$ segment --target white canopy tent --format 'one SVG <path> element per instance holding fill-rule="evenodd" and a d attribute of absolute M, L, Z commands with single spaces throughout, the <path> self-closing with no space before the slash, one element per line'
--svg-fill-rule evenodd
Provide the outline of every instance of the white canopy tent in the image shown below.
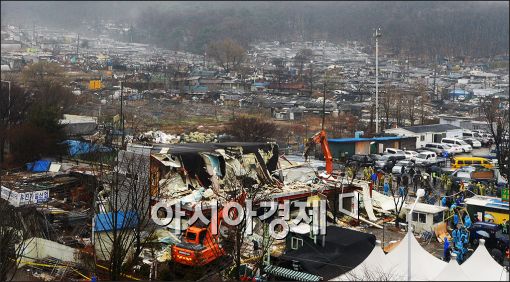
<path fill-rule="evenodd" d="M 378 281 L 382 280 L 391 281 L 402 281 L 406 279 L 406 277 L 400 275 L 396 272 L 391 270 L 395 267 L 387 261 L 386 255 L 382 249 L 381 243 L 378 239 L 374 248 L 367 258 L 359 265 L 352 270 L 332 280 L 335 281 Z"/>
<path fill-rule="evenodd" d="M 431 280 L 434 278 L 446 267 L 447 263 L 439 259 L 431 254 L 422 247 L 421 246 L 414 236 L 410 236 L 407 234 L 400 242 L 397 247 L 387 254 L 386 258 L 392 265 L 396 266 L 395 271 L 407 279 L 408 267 L 408 240 L 411 240 L 411 280 Z"/>
<path fill-rule="evenodd" d="M 505 269 L 505 268 L 495 261 L 490 254 L 485 246 L 485 240 L 481 239 L 479 242 L 479 245 L 475 251 L 460 267 L 464 273 L 466 273 L 472 281 L 509 281 L 509 273 Z"/>
<path fill-rule="evenodd" d="M 464 273 L 459 265 L 456 260 L 455 255 L 456 254 L 453 254 L 451 259 L 447 266 L 441 271 L 437 277 L 435 277 L 434 281 L 471 281 L 470 277 Z"/>
<path fill-rule="evenodd" d="M 411 279 L 414 281 L 509 281 L 509 273 L 491 257 L 484 244 L 484 240 L 480 240 L 480 245 L 476 250 L 463 264 L 459 266 L 455 258 L 452 258 L 449 263 L 442 261 L 426 251 L 418 242 L 414 236 L 411 236 Z M 362 263 L 352 270 L 336 278 L 331 281 L 352 281 L 356 280 L 371 281 L 384 280 L 403 281 L 407 280 L 408 238 L 407 234 L 395 249 L 389 253 L 385 255 L 378 241 L 370 254 Z"/>

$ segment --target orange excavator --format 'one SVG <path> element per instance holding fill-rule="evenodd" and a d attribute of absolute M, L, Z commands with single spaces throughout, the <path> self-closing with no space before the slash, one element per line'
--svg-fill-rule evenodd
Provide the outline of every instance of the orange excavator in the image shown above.
<path fill-rule="evenodd" d="M 312 136 L 306 144 L 304 154 L 305 160 L 307 159 L 311 149 L 312 148 L 314 144 L 321 144 L 322 151 L 324 155 L 324 157 L 326 164 L 326 172 L 331 175 L 333 171 L 333 160 L 327 139 L 326 133 L 324 129 L 321 130 L 321 131 Z"/>
<path fill-rule="evenodd" d="M 225 252 L 219 243 L 219 235 L 220 227 L 223 221 L 223 207 L 217 214 L 217 234 L 212 233 L 213 222 L 211 221 L 207 227 L 189 226 L 185 232 L 183 241 L 172 246 L 171 251 L 172 260 L 176 263 L 191 266 L 204 266 L 225 255 Z M 236 201 L 242 206 L 244 207 L 246 197 L 246 193 L 242 193 Z M 229 212 L 229 217 L 233 219 L 237 219 L 237 209 L 231 209 Z"/>

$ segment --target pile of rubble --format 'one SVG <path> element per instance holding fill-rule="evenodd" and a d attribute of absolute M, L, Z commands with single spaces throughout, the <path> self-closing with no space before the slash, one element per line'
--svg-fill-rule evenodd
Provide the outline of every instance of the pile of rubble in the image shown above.
<path fill-rule="evenodd" d="M 167 144 L 190 143 L 218 143 L 218 137 L 216 134 L 212 133 L 191 132 L 188 134 L 176 135 L 172 134 L 168 134 L 158 130 L 159 131 L 149 131 L 141 134 L 135 138 L 138 141 L 153 143 L 162 144 Z"/>
<path fill-rule="evenodd" d="M 218 142 L 217 135 L 213 133 L 208 133 L 210 134 L 198 132 L 191 132 L 188 134 L 183 134 L 181 138 L 181 143 L 216 143 Z"/>

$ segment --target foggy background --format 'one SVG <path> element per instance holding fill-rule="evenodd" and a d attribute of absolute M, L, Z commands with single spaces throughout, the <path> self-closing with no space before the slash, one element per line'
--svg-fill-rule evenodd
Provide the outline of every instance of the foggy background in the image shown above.
<path fill-rule="evenodd" d="M 245 46 L 251 43 L 268 40 L 295 41 L 328 40 L 334 42 L 353 40 L 370 43 L 372 39 L 373 28 L 380 25 L 383 33 L 381 43 L 387 50 L 402 55 L 416 55 L 424 57 L 447 56 L 492 56 L 498 54 L 508 54 L 509 44 L 509 2 L 306 2 L 97 2 L 1 2 L 1 25 L 10 24 L 25 26 L 40 25 L 65 28 L 71 31 L 86 33 L 101 33 L 101 21 L 111 21 L 131 27 L 129 35 L 121 39 L 135 42 L 148 43 L 167 48 L 202 53 L 209 42 L 226 37 L 230 37 Z"/>

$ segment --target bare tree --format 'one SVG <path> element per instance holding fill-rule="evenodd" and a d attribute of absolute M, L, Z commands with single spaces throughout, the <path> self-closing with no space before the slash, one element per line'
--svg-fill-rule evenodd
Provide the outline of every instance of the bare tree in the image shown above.
<path fill-rule="evenodd" d="M 393 281 L 400 280 L 401 277 L 393 271 L 383 269 L 379 268 L 381 267 L 373 266 L 368 267 L 364 265 L 360 272 L 356 273 L 352 271 L 345 274 L 347 280 L 350 281 Z M 376 245 L 375 247 L 380 247 Z"/>
<path fill-rule="evenodd" d="M 309 63 L 313 58 L 313 53 L 311 49 L 300 49 L 294 58 L 294 62 L 295 64 L 299 69 L 299 73 L 298 75 L 301 80 L 303 75 L 304 64 Z"/>
<path fill-rule="evenodd" d="M 416 119 L 416 97 L 414 93 L 412 92 L 410 93 L 406 93 L 405 98 L 405 104 L 404 102 L 406 113 L 407 111 L 407 116 L 410 122 L 410 125 L 413 127 Z"/>
<path fill-rule="evenodd" d="M 408 187 L 407 185 L 403 185 L 400 187 L 394 187 L 394 185 L 390 185 L 389 189 L 390 195 L 393 199 L 394 205 L 395 205 L 395 209 L 393 211 L 394 216 L 396 217 L 395 220 L 395 225 L 398 229 L 399 227 L 400 222 L 400 218 L 399 216 L 406 200 L 408 195 Z M 406 175 L 406 177 L 410 177 L 408 176 Z"/>
<path fill-rule="evenodd" d="M 95 232 L 94 241 L 97 258 L 106 263 L 111 280 L 120 280 L 123 275 L 129 268 L 129 262 L 136 261 L 141 251 L 144 238 L 150 236 L 155 227 L 150 223 L 149 206 L 150 188 L 148 176 L 149 172 L 149 156 L 124 151 L 120 151 L 113 159 L 100 158 L 94 168 L 100 184 L 96 191 L 96 203 L 94 207 L 95 214 L 101 214 L 95 218 L 95 227 L 105 231 Z"/>
<path fill-rule="evenodd" d="M 226 128 L 226 132 L 234 137 L 236 141 L 251 142 L 255 142 L 268 141 L 275 136 L 277 127 L 274 123 L 265 121 L 261 119 L 249 117 L 242 116 L 237 118 Z"/>
<path fill-rule="evenodd" d="M 426 111 L 425 106 L 428 102 L 429 102 L 430 98 L 427 92 L 427 88 L 425 83 L 423 82 L 425 81 L 419 81 L 415 86 L 415 88 L 417 92 L 419 97 L 420 117 L 420 124 L 424 124 L 426 119 L 428 116 L 428 111 Z"/>
<path fill-rule="evenodd" d="M 390 123 L 391 114 L 394 107 L 395 101 L 394 93 L 395 87 L 394 87 L 390 85 L 385 85 L 384 89 L 381 92 L 380 103 L 382 106 L 383 111 L 385 118 L 385 124 L 384 128 L 386 128 Z"/>
<path fill-rule="evenodd" d="M 23 255 L 27 247 L 34 236 L 37 232 L 36 231 L 39 226 L 35 224 L 26 224 L 37 212 L 34 207 L 15 207 L 4 200 L 0 199 L 0 228 L 0 245 L 2 246 L 0 249 L 0 281 L 11 281 L 14 277 L 23 259 Z"/>
<path fill-rule="evenodd" d="M 494 140 L 494 144 L 496 148 L 496 154 L 500 173 L 508 180 L 510 175 L 510 150 L 509 123 L 510 121 L 508 104 L 505 105 L 503 100 L 498 98 L 487 98 L 482 101 L 482 109 L 485 120 L 488 124 L 489 132 Z"/>
<path fill-rule="evenodd" d="M 236 42 L 229 38 L 225 38 L 225 39 L 211 43 L 207 46 L 207 54 L 217 62 L 226 72 L 230 72 L 232 70 L 236 70 L 244 60 L 246 56 L 246 50 Z"/>

